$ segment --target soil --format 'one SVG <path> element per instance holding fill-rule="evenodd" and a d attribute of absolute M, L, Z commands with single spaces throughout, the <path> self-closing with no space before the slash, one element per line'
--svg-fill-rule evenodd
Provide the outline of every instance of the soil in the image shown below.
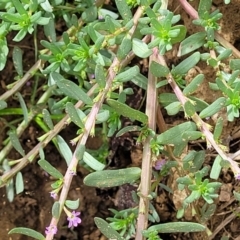
<path fill-rule="evenodd" d="M 26 240 L 31 239 L 17 234 L 7 235 L 8 231 L 15 227 L 28 227 L 43 233 L 51 218 L 51 208 L 54 200 L 50 196 L 52 179 L 34 162 L 22 170 L 25 186 L 24 192 L 15 196 L 13 201 L 9 202 L 7 198 L 5 188 L 0 188 L 0 240 Z M 81 224 L 72 230 L 67 227 L 66 216 L 63 215 L 59 223 L 59 230 L 54 239 L 59 240 L 102 240 L 106 239 L 96 227 L 93 218 L 100 217 L 105 219 L 112 215 L 108 208 L 124 209 L 134 205 L 130 192 L 136 190 L 135 186 L 125 185 L 119 188 L 107 189 L 97 189 L 83 185 L 83 179 L 89 172 L 80 165 L 74 178 L 69 195 L 69 199 L 80 199 Z M 183 240 L 192 239 L 220 239 L 224 235 L 236 240 L 240 238 L 239 203 L 233 198 L 233 190 L 239 190 L 240 185 L 234 178 L 232 172 L 224 171 L 218 180 L 223 183 L 219 193 L 220 197 L 217 203 L 217 209 L 207 226 L 215 235 L 211 238 L 198 233 L 184 234 L 180 233 L 166 234 L 161 236 L 164 240 L 169 239 Z M 123 168 L 131 165 L 137 166 L 141 164 L 142 148 L 136 144 L 136 135 L 128 133 L 119 138 L 113 137 L 109 140 L 109 154 L 108 159 L 110 168 Z M 176 210 L 179 206 L 181 200 L 184 196 L 184 192 L 179 192 L 175 183 L 177 177 L 176 173 L 171 173 L 162 181 L 175 190 L 173 195 L 160 188 L 153 203 L 159 215 L 162 222 L 171 222 L 176 221 Z M 214 4 L 223 14 L 220 33 L 240 51 L 240 23 L 239 19 L 240 9 L 240 0 L 234 0 L 228 5 L 224 5 L 222 0 L 215 0 Z M 209 92 L 208 82 L 213 81 L 216 73 L 208 66 L 200 63 L 194 71 L 189 73 L 187 78 L 192 78 L 196 73 L 201 72 L 205 74 L 205 82 L 196 94 L 208 103 L 219 97 L 215 91 Z M 223 142 L 229 146 L 229 152 L 234 154 L 239 148 L 239 118 L 231 123 L 225 121 L 223 137 Z M 5 86 L 13 82 L 15 72 L 11 58 L 13 47 L 16 43 L 10 40 L 14 36 L 9 36 L 10 50 L 9 59 L 0 79 L 0 95 L 6 90 Z M 32 123 L 20 139 L 26 153 L 38 143 L 37 138 L 42 135 L 42 131 L 36 124 Z M 32 36 L 27 36 L 19 45 L 23 51 L 24 67 L 26 71 L 31 67 L 34 61 L 34 46 Z M 45 149 L 47 160 L 63 174 L 66 168 L 65 162 L 51 142 Z M 182 15 L 183 23 L 188 29 L 188 33 L 195 33 L 199 29 L 191 23 L 191 19 L 179 6 L 178 1 L 170 1 L 171 10 Z M 134 97 L 128 99 L 129 105 L 140 107 L 139 100 L 144 99 L 144 92 L 132 85 L 135 92 Z M 6 135 L 6 122 L 14 120 L 8 117 L 3 117 L 0 122 L 0 150 Z M 61 136 L 68 142 L 75 137 L 76 129 L 72 124 L 61 132 Z M 87 147 L 91 149 L 95 149 L 102 145 L 101 135 L 89 139 Z M 30 100 L 32 89 L 31 79 L 21 92 L 26 102 Z M 179 61 L 175 49 L 167 54 L 169 66 Z M 206 144 L 202 142 L 191 144 L 186 151 L 196 149 L 206 149 Z M 212 165 L 216 153 L 207 150 L 206 164 Z M 172 126 L 180 123 L 177 119 L 165 115 L 168 126 Z M 21 156 L 12 150 L 7 159 L 17 159 Z M 8 106 L 14 107 L 18 105 L 17 101 L 13 98 L 8 102 Z M 187 221 L 195 221 L 188 211 L 183 218 Z M 60 34 L 65 28 L 60 22 L 56 27 Z M 44 37 L 40 29 L 38 41 Z M 146 72 L 144 64 L 139 62 L 142 70 Z M 197 8 L 197 1 L 191 1 L 192 5 Z M 123 118 L 123 126 L 128 124 L 127 120 Z M 211 125 L 215 122 L 214 118 L 209 120 Z M 45 83 L 45 79 L 39 79 L 40 83 Z M 223 111 L 222 116 L 227 116 Z"/>

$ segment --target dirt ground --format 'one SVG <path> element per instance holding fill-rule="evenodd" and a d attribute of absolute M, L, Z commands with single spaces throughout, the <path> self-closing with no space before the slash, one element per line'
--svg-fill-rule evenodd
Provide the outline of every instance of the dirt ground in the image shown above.
<path fill-rule="evenodd" d="M 7 232 L 14 227 L 28 227 L 44 233 L 45 228 L 51 220 L 51 208 L 54 200 L 50 196 L 52 180 L 35 162 L 26 167 L 22 172 L 25 184 L 24 192 L 17 195 L 12 203 L 7 200 L 4 188 L 0 188 L 0 240 L 26 240 L 31 239 L 24 236 L 8 235 Z M 83 179 L 89 172 L 80 165 L 77 171 L 77 175 L 74 179 L 69 194 L 69 199 L 80 199 L 80 207 L 82 223 L 73 230 L 67 228 L 66 216 L 63 215 L 59 223 L 59 230 L 54 239 L 59 240 L 102 240 L 106 239 L 95 226 L 93 218 L 98 217 L 105 218 L 111 216 L 109 208 L 124 209 L 132 204 L 130 197 L 132 187 L 127 185 L 119 188 L 107 189 L 97 189 L 83 185 Z M 226 171 L 221 174 L 219 181 L 224 184 L 219 192 L 220 196 L 216 211 L 208 223 L 208 228 L 216 234 L 212 239 L 218 240 L 224 235 L 236 240 L 240 240 L 240 208 L 238 202 L 234 200 L 232 192 L 240 190 L 240 183 L 235 180 L 233 175 L 230 171 Z M 110 168 L 122 168 L 133 164 L 135 165 L 141 162 L 142 151 L 141 147 L 137 146 L 134 134 L 126 134 L 119 138 L 114 137 L 109 140 L 109 153 L 108 160 L 111 160 Z M 223 0 L 217 0 L 213 3 L 223 14 L 220 33 L 240 51 L 240 0 L 232 0 L 229 5 L 224 5 Z M 159 187 L 158 196 L 154 201 L 154 205 L 158 212 L 162 223 L 176 221 L 176 209 L 178 205 L 177 199 L 181 197 L 181 193 L 177 196 L 173 196 Z M 210 103 L 219 96 L 217 92 L 209 92 L 208 82 L 214 80 L 215 74 L 212 68 L 200 63 L 192 74 L 198 74 L 199 71 L 205 74 L 205 82 L 195 95 Z M 234 154 L 239 148 L 239 118 L 230 123 L 225 122 L 223 137 L 223 142 L 229 146 L 229 152 Z M 11 58 L 11 52 L 15 43 L 11 41 L 11 36 L 9 36 L 10 52 L 8 63 L 0 77 L 0 95 L 4 92 L 5 85 L 12 83 L 15 73 Z M 37 137 L 41 136 L 42 132 L 37 125 L 32 123 L 21 139 L 26 152 L 33 148 L 38 142 Z M 24 70 L 28 70 L 34 61 L 34 48 L 32 36 L 28 36 L 19 45 L 24 52 Z M 64 161 L 51 142 L 45 149 L 46 159 L 60 171 L 64 173 L 66 166 Z M 191 34 L 197 31 L 197 27 L 191 24 L 191 20 L 179 6 L 178 1 L 170 1 L 171 10 L 182 15 L 183 23 Z M 198 233 L 188 234 L 166 234 L 161 236 L 163 240 L 211 239 Z M 75 136 L 76 128 L 71 125 L 60 133 L 67 143 Z M 136 106 L 135 102 L 144 98 L 144 92 L 139 90 L 136 86 L 132 86 L 135 92 L 135 98 L 129 98 L 128 103 Z M 4 120 L 0 118 L 0 150 L 3 146 L 2 141 L 6 138 L 6 128 Z M 102 144 L 100 136 L 89 139 L 87 148 L 95 149 Z M 169 66 L 176 64 L 179 60 L 176 56 L 176 48 L 167 54 Z M 26 102 L 31 97 L 31 79 L 21 92 Z M 174 174 L 169 174 L 162 182 L 176 189 Z M 216 153 L 207 150 L 206 164 L 212 165 Z M 170 126 L 177 124 L 182 120 L 166 116 L 165 122 Z M 206 149 L 206 145 L 204 142 L 190 144 L 189 149 Z M 18 159 L 19 155 L 13 150 L 7 158 L 12 159 Z M 12 107 L 17 106 L 17 101 L 13 98 L 7 103 Z M 57 27 L 60 35 L 64 28 L 60 23 Z M 185 220 L 194 221 L 190 216 L 185 215 Z M 14 120 L 8 117 L 4 117 L 6 121 Z M 40 83 L 45 83 L 45 79 L 40 79 Z M 196 7 L 196 1 L 190 2 Z M 139 64 L 145 72 L 143 64 Z M 221 113 L 224 118 L 226 113 Z M 42 38 L 41 33 L 38 40 Z"/>

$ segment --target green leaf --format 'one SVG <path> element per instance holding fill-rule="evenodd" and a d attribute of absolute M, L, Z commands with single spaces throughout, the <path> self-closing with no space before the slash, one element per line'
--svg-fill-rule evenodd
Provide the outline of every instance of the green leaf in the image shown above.
<path fill-rule="evenodd" d="M 88 186 L 99 187 L 97 188 L 111 187 L 120 186 L 124 184 L 128 183 L 132 184 L 133 183 L 139 179 L 141 174 L 141 169 L 137 167 L 130 167 L 130 168 L 115 170 L 107 170 L 99 171 L 91 173 L 84 178 L 84 184 Z"/>
<path fill-rule="evenodd" d="M 57 179 L 62 179 L 63 177 L 63 176 L 56 168 L 51 165 L 48 161 L 42 159 L 38 161 L 38 163 L 41 167 L 44 170 L 52 176 Z"/>
<path fill-rule="evenodd" d="M 130 80 L 134 77 L 138 75 L 139 73 L 139 67 L 137 66 L 133 66 L 135 67 L 132 67 L 128 69 L 123 72 L 119 73 L 115 78 L 116 81 L 125 82 L 129 81 Z"/>
<path fill-rule="evenodd" d="M 139 72 L 139 74 L 132 78 L 131 81 L 136 85 L 145 90 L 147 90 L 147 78 L 141 74 Z"/>
<path fill-rule="evenodd" d="M 22 96 L 18 91 L 16 94 L 19 100 L 21 108 L 23 112 L 24 120 L 27 124 L 28 121 L 28 111 L 24 100 Z"/>
<path fill-rule="evenodd" d="M 43 115 L 43 119 L 44 121 L 51 130 L 54 128 L 53 122 L 52 121 L 51 116 L 48 110 L 47 109 L 43 109 L 42 113 Z"/>
<path fill-rule="evenodd" d="M 57 85 L 63 93 L 67 96 L 72 98 L 76 100 L 81 100 L 86 104 L 92 104 L 92 101 L 90 97 L 78 86 L 74 83 L 68 80 L 65 80 L 60 74 L 56 72 L 52 72 L 51 74 L 50 72 L 50 77 L 55 81 Z M 47 43 L 49 42 L 44 41 Z"/>
<path fill-rule="evenodd" d="M 173 116 L 171 115 L 176 115 L 180 110 L 182 108 L 182 104 L 178 101 L 177 102 L 173 102 L 171 103 L 167 106 L 165 108 L 167 111 L 168 115 Z"/>
<path fill-rule="evenodd" d="M 200 58 L 200 56 L 201 56 L 199 52 L 196 52 L 194 53 L 190 56 L 184 60 L 179 64 L 175 67 L 173 68 L 171 72 L 174 76 L 181 75 L 185 74 L 199 62 Z"/>
<path fill-rule="evenodd" d="M 124 238 L 114 229 L 104 220 L 100 218 L 96 217 L 95 216 L 94 221 L 98 228 L 104 236 L 108 238 L 109 239 L 120 240 L 124 240 Z"/>
<path fill-rule="evenodd" d="M 206 12 L 210 12 L 212 4 L 212 0 L 200 0 L 199 7 L 198 5 L 198 10 L 199 18 L 204 18 L 204 16 Z"/>
<path fill-rule="evenodd" d="M 196 152 L 196 153 L 193 160 L 193 164 L 190 166 L 189 171 L 190 172 L 194 173 L 199 170 L 200 170 L 205 160 L 205 152 L 206 151 L 202 150 L 198 152 Z"/>
<path fill-rule="evenodd" d="M 224 97 L 220 97 L 206 108 L 200 112 L 199 116 L 202 118 L 206 118 L 211 116 L 220 111 L 223 106 L 224 106 L 226 102 L 226 98 Z"/>
<path fill-rule="evenodd" d="M 199 48 L 204 45 L 205 41 L 206 43 L 205 37 L 206 39 L 206 33 L 204 32 L 199 32 L 194 34 L 193 34 L 188 37 L 181 42 L 180 45 L 179 50 L 177 56 L 180 57 L 193 51 Z"/>
<path fill-rule="evenodd" d="M 220 116 L 217 120 L 217 122 L 215 126 L 213 136 L 215 141 L 219 141 L 219 139 L 222 133 L 223 127 L 223 118 L 221 117 Z"/>
<path fill-rule="evenodd" d="M 126 1 L 119 0 L 115 0 L 116 5 L 119 13 L 123 19 L 124 20 L 130 21 L 133 17 L 129 6 L 128 6 Z"/>
<path fill-rule="evenodd" d="M 156 77 L 166 77 L 169 73 L 169 69 L 166 67 L 154 61 L 152 61 L 150 65 L 150 72 Z"/>
<path fill-rule="evenodd" d="M 58 137 L 56 137 L 59 148 L 60 153 L 61 153 L 65 160 L 68 166 L 69 166 L 70 162 L 72 159 L 72 152 L 68 145 L 63 138 L 59 135 L 56 136 Z"/>
<path fill-rule="evenodd" d="M 116 137 L 119 137 L 128 132 L 140 132 L 142 128 L 138 126 L 129 126 L 125 127 L 119 131 L 116 135 Z"/>
<path fill-rule="evenodd" d="M 117 54 L 117 58 L 120 60 L 125 59 L 128 53 L 131 51 L 132 47 L 132 42 L 130 38 L 129 37 L 125 37 L 121 43 L 118 49 Z"/>
<path fill-rule="evenodd" d="M 229 57 L 230 57 L 231 53 L 232 55 L 232 50 L 230 49 L 226 49 L 221 53 L 220 54 L 217 58 L 218 61 L 221 61 Z"/>
<path fill-rule="evenodd" d="M 191 101 L 187 100 L 184 105 L 184 110 L 186 118 L 187 117 L 192 117 L 196 112 L 195 107 L 192 103 Z"/>
<path fill-rule="evenodd" d="M 82 160 L 84 155 L 85 149 L 85 145 L 80 144 L 80 145 L 77 146 L 76 153 L 76 157 L 78 160 L 78 161 Z"/>
<path fill-rule="evenodd" d="M 79 127 L 83 129 L 85 128 L 85 126 L 82 121 L 74 105 L 70 102 L 69 101 L 66 105 L 66 111 L 68 114 L 72 122 L 73 122 Z"/>
<path fill-rule="evenodd" d="M 97 64 L 95 68 L 95 79 L 98 84 L 101 88 L 104 88 L 106 83 L 106 78 L 103 66 L 99 64 Z"/>
<path fill-rule="evenodd" d="M 200 86 L 204 79 L 204 75 L 202 74 L 200 74 L 195 77 L 194 78 L 184 89 L 183 92 L 185 96 L 190 95 L 196 91 Z"/>
<path fill-rule="evenodd" d="M 213 179 L 217 180 L 219 177 L 221 172 L 222 166 L 221 167 L 222 158 L 218 155 L 215 159 L 211 169 L 210 176 L 211 179 Z"/>
<path fill-rule="evenodd" d="M 192 122 L 185 122 L 166 131 L 160 134 L 157 138 L 157 142 L 163 145 L 168 144 L 174 144 L 174 155 L 175 153 L 178 157 L 180 155 L 184 148 L 187 144 L 187 141 L 183 141 L 182 136 L 184 132 L 189 131 L 195 131 L 196 129 L 196 125 Z"/>
<path fill-rule="evenodd" d="M 65 205 L 70 209 L 74 210 L 78 208 L 79 206 L 79 199 L 75 200 L 71 201 L 73 200 L 67 200 L 65 201 Z"/>
<path fill-rule="evenodd" d="M 132 49 L 135 55 L 142 58 L 146 58 L 148 57 L 152 54 L 152 50 L 148 48 L 148 45 L 140 40 L 141 39 L 133 38 L 132 43 Z"/>
<path fill-rule="evenodd" d="M 19 140 L 17 135 L 16 132 L 12 131 L 10 131 L 9 136 L 11 142 L 13 146 L 21 155 L 21 156 L 25 156 L 25 152 L 22 147 Z"/>
<path fill-rule="evenodd" d="M 107 102 L 117 113 L 122 115 L 131 119 L 134 119 L 143 123 L 147 123 L 148 119 L 148 117 L 143 113 L 137 110 L 131 108 L 125 104 L 122 103 L 118 101 L 112 99 L 108 99 Z"/>
<path fill-rule="evenodd" d="M 156 225 L 149 227 L 147 231 L 150 232 L 157 231 L 160 233 L 168 233 L 185 232 L 189 233 L 190 232 L 194 232 L 205 231 L 206 227 L 202 225 L 197 223 L 187 222 L 173 222 L 169 223 L 165 223 Z"/>
<path fill-rule="evenodd" d="M 186 142 L 196 140 L 202 137 L 202 133 L 198 131 L 187 131 L 183 133 L 181 137 L 182 137 L 183 141 L 188 141 Z"/>
<path fill-rule="evenodd" d="M 176 31 L 180 30 L 178 34 L 176 35 L 178 36 L 172 36 L 171 39 L 171 44 L 174 44 L 180 42 L 185 38 L 187 31 L 186 27 L 182 25 L 178 25 L 171 27 L 170 33 L 171 32 L 175 31 L 173 30 L 178 30 Z"/>
<path fill-rule="evenodd" d="M 13 63 L 16 70 L 19 76 L 23 76 L 23 72 L 22 59 L 22 53 L 23 53 L 21 49 L 19 47 L 15 46 L 14 47 L 12 55 L 13 53 Z"/>
<path fill-rule="evenodd" d="M 60 205 L 59 201 L 58 201 L 54 202 L 54 203 L 52 207 L 52 215 L 53 217 L 58 219 L 60 216 Z"/>
<path fill-rule="evenodd" d="M 93 22 L 97 17 L 97 10 L 98 10 L 96 6 L 92 6 L 88 8 L 82 13 L 82 20 L 87 23 Z"/>
<path fill-rule="evenodd" d="M 45 240 L 45 237 L 43 235 L 36 231 L 28 228 L 18 227 L 19 228 L 15 228 L 9 231 L 8 234 L 12 234 L 16 233 L 17 234 L 21 234 L 31 237 L 35 239 L 41 240 Z"/>
<path fill-rule="evenodd" d="M 15 184 L 16 190 L 16 194 L 18 194 L 22 192 L 23 192 L 24 188 L 24 184 L 23 177 L 21 172 L 18 172 L 16 176 Z"/>
<path fill-rule="evenodd" d="M 28 15 L 28 13 L 24 8 L 22 3 L 18 0 L 12 0 L 12 2 L 17 11 L 20 15 Z"/>
<path fill-rule="evenodd" d="M 105 165 L 100 162 L 87 152 L 84 152 L 83 159 L 84 162 L 90 167 L 94 170 L 96 171 L 100 171 L 104 169 L 105 167 Z"/>
<path fill-rule="evenodd" d="M 240 59 L 230 59 L 230 68 L 233 70 L 240 70 Z"/>
<path fill-rule="evenodd" d="M 0 100 L 0 110 L 5 109 L 3 108 L 7 108 L 7 104 L 4 100 Z"/>
<path fill-rule="evenodd" d="M 23 41 L 23 39 L 26 35 L 28 32 L 26 28 L 22 28 L 13 39 L 13 41 L 20 42 L 22 39 Z"/>

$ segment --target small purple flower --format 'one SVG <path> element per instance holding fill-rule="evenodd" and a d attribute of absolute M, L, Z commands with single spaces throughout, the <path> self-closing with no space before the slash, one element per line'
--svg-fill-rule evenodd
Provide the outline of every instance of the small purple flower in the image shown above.
<path fill-rule="evenodd" d="M 76 172 L 76 170 L 71 170 L 70 169 L 69 174 L 73 176 L 77 175 Z"/>
<path fill-rule="evenodd" d="M 47 234 L 51 234 L 55 235 L 57 232 L 57 227 L 55 225 L 50 225 L 48 228 L 47 226 L 45 232 L 46 236 Z"/>
<path fill-rule="evenodd" d="M 76 144 L 76 142 L 73 138 L 73 140 L 70 140 L 70 144 L 73 146 L 77 145 Z"/>
<path fill-rule="evenodd" d="M 237 180 L 240 180 L 240 173 L 237 173 L 235 176 L 236 181 Z"/>
<path fill-rule="evenodd" d="M 57 193 L 53 191 L 51 193 L 50 191 L 50 196 L 54 199 L 58 198 L 57 197 Z"/>
<path fill-rule="evenodd" d="M 164 159 L 160 159 L 162 160 L 158 160 L 155 162 L 155 166 L 154 166 L 156 170 L 161 170 L 164 165 L 166 164 L 166 160 Z"/>
<path fill-rule="evenodd" d="M 71 228 L 72 226 L 77 227 L 77 225 L 81 223 L 81 219 L 78 217 L 76 216 L 80 215 L 80 212 L 75 212 L 74 210 L 71 214 L 71 217 L 68 217 L 67 220 L 69 221 L 68 228 Z"/>

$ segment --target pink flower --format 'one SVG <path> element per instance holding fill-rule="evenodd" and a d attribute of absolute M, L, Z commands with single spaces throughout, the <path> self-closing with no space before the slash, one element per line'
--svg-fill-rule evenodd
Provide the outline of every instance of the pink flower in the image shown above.
<path fill-rule="evenodd" d="M 57 232 L 57 227 L 55 225 L 50 225 L 48 228 L 47 226 L 45 232 L 46 236 L 47 234 L 51 234 L 55 235 Z"/>
<path fill-rule="evenodd" d="M 237 173 L 235 176 L 236 181 L 237 180 L 240 180 L 240 173 Z"/>
<path fill-rule="evenodd" d="M 52 191 L 51 193 L 50 191 L 50 196 L 54 199 L 58 198 L 57 197 L 57 193 Z"/>
<path fill-rule="evenodd" d="M 71 214 L 71 217 L 68 217 L 67 220 L 69 221 L 68 228 L 71 228 L 72 226 L 77 227 L 79 223 L 80 224 L 81 223 L 81 219 L 78 217 L 76 216 L 80 215 L 80 212 L 76 212 L 74 210 Z"/>

